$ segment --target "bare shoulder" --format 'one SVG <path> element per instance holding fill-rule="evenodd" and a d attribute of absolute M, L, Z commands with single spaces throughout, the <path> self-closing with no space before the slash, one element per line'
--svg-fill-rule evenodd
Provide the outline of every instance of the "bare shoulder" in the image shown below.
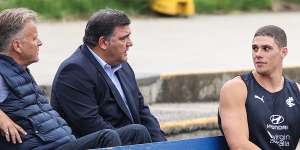
<path fill-rule="evenodd" d="M 226 82 L 221 89 L 220 96 L 220 102 L 224 101 L 226 102 L 230 101 L 231 102 L 235 102 L 239 101 L 240 102 L 244 102 L 246 100 L 247 92 L 247 88 L 244 82 L 241 78 L 241 77 L 238 76 Z"/>
<path fill-rule="evenodd" d="M 234 78 L 230 80 L 229 80 L 226 82 L 225 83 L 222 88 L 221 91 L 223 90 L 228 91 L 229 89 L 229 91 L 233 90 L 237 92 L 241 92 L 247 89 L 247 88 L 244 82 L 241 78 L 242 77 L 238 76 Z"/>

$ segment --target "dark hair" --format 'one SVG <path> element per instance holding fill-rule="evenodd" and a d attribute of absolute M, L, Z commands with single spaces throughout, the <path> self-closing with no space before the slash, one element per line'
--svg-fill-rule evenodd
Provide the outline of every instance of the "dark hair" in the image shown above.
<path fill-rule="evenodd" d="M 26 23 L 31 20 L 35 22 L 36 22 L 37 16 L 37 14 L 33 11 L 26 8 L 15 8 L 11 9 L 6 9 L 0 12 L 0 53 L 8 53 L 8 49 L 9 43 L 10 43 L 12 38 L 23 29 Z"/>
<path fill-rule="evenodd" d="M 91 16 L 87 23 L 84 36 L 83 39 L 84 44 L 88 45 L 89 47 L 94 48 L 97 44 L 100 37 L 103 36 L 108 39 L 112 34 L 115 28 L 115 27 L 128 25 L 130 24 L 130 20 L 127 15 L 123 12 L 118 10 L 109 9 L 105 9 L 97 12 Z"/>
<path fill-rule="evenodd" d="M 264 26 L 258 29 L 255 34 L 254 37 L 259 36 L 267 36 L 272 37 L 278 46 L 282 48 L 282 47 L 286 47 L 287 45 L 287 39 L 285 31 L 279 27 L 274 25 L 266 25 L 268 26 Z"/>

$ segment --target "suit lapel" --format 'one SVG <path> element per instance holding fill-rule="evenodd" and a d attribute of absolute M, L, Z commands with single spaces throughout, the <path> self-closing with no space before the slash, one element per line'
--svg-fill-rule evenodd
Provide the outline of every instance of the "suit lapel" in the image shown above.
<path fill-rule="evenodd" d="M 97 69 L 97 70 L 104 78 L 106 83 L 107 83 L 113 94 L 117 103 L 121 109 L 132 122 L 134 122 L 132 117 L 131 116 L 129 111 L 126 106 L 126 105 L 123 100 L 120 94 L 115 86 L 100 64 L 99 64 L 95 58 L 85 45 L 84 45 L 82 49 L 83 54 L 87 57 L 88 57 L 88 61 L 89 59 L 94 65 Z"/>
<path fill-rule="evenodd" d="M 136 116 L 138 116 L 138 112 L 135 106 L 139 106 L 135 104 L 136 101 L 134 99 L 132 94 L 131 93 L 129 88 L 130 88 L 129 84 L 130 84 L 127 78 L 126 77 L 126 76 L 122 70 L 123 68 L 121 69 L 120 70 L 116 72 L 116 74 L 118 78 L 123 90 L 126 97 L 127 103 L 129 108 L 130 108 L 132 116 L 135 121 L 135 123 L 139 123 L 140 121 L 137 119 L 140 118 Z"/>

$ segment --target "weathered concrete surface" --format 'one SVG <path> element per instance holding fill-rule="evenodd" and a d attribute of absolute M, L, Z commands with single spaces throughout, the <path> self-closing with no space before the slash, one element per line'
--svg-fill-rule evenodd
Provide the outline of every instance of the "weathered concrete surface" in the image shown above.
<path fill-rule="evenodd" d="M 225 82 L 240 74 L 250 70 L 236 70 L 238 71 L 233 71 L 202 73 L 196 73 L 174 74 L 163 74 L 159 77 L 148 78 L 140 80 L 139 85 L 144 96 L 146 102 L 150 103 L 161 102 L 195 102 L 214 101 L 218 101 L 220 89 Z M 286 77 L 293 80 L 300 81 L 300 67 L 290 67 L 284 69 L 284 73 Z"/>
<path fill-rule="evenodd" d="M 151 104 L 149 105 L 150 109 L 154 115 L 158 118 L 159 122 L 170 122 L 184 120 L 194 120 L 192 119 L 211 117 L 217 116 L 218 104 L 218 102 L 200 102 L 196 103 L 192 102 L 194 103 L 161 103 Z"/>
<path fill-rule="evenodd" d="M 156 116 L 160 123 L 162 129 L 168 136 L 172 136 L 181 133 L 191 133 L 200 130 L 204 131 L 211 130 L 218 130 L 217 119 L 218 102 L 201 102 L 199 103 L 163 103 L 151 104 L 149 107 L 154 116 Z"/>

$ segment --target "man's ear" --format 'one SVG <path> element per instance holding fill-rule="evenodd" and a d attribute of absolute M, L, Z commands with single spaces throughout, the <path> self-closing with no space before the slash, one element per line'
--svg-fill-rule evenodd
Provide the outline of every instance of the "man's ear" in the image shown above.
<path fill-rule="evenodd" d="M 281 51 L 282 51 L 282 55 L 283 59 L 288 53 L 288 51 L 287 47 L 283 47 Z"/>
<path fill-rule="evenodd" d="M 98 41 L 98 44 L 101 49 L 106 50 L 109 44 L 109 40 L 108 42 L 107 39 L 103 36 L 101 36 Z"/>
<path fill-rule="evenodd" d="M 14 39 L 13 41 L 12 39 L 11 46 L 12 50 L 15 51 L 15 52 L 20 54 L 21 53 L 22 53 L 21 47 L 22 47 L 21 41 L 19 40 Z"/>

